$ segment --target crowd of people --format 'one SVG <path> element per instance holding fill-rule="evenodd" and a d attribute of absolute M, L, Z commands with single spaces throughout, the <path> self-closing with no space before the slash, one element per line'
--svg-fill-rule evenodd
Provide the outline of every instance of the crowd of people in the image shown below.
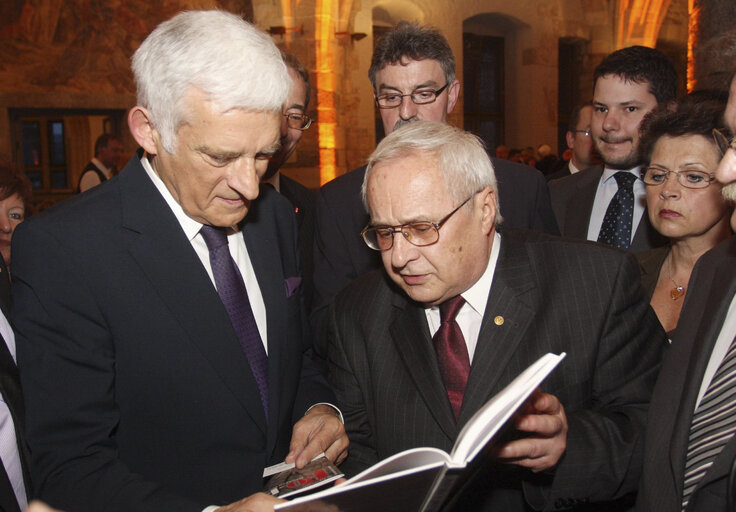
<path fill-rule="evenodd" d="M 736 193 L 736 78 L 727 101 L 714 93 L 676 97 L 676 71 L 658 50 L 637 46 L 615 50 L 595 68 L 591 99 L 573 111 L 566 138 L 570 159 L 557 166 L 547 144 L 527 153 L 548 176 L 500 146 L 491 157 L 478 137 L 446 123 L 460 92 L 452 49 L 439 30 L 402 21 L 376 42 L 369 73 L 386 135 L 365 164 L 312 192 L 279 172 L 309 126 L 310 75 L 294 56 L 279 51 L 268 36 L 237 16 L 220 11 L 188 11 L 158 25 L 134 54 L 132 64 L 138 95 L 127 121 L 139 150 L 116 176 L 108 172 L 120 151 L 118 139 L 101 140 L 91 167 L 80 179 L 81 194 L 23 222 L 30 186 L 8 166 L 0 169 L 0 233 L 12 236 L 12 262 L 0 235 L 0 476 L 0 509 L 21 512 L 33 497 L 65 511 L 268 511 L 281 501 L 263 493 L 263 468 L 284 461 L 301 467 L 322 452 L 349 477 L 400 451 L 426 445 L 449 451 L 464 425 L 482 405 L 543 354 L 566 352 L 565 359 L 511 420 L 511 433 L 487 450 L 472 477 L 441 508 L 446 512 L 551 510 L 732 511 L 736 502 L 736 261 L 733 208 Z"/>

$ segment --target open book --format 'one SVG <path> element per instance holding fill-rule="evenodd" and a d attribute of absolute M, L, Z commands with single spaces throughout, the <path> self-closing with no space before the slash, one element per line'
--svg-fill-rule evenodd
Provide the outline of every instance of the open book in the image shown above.
<path fill-rule="evenodd" d="M 462 479 L 464 471 L 470 463 L 564 357 L 565 353 L 558 355 L 548 353 L 535 362 L 478 410 L 462 429 L 450 454 L 438 449 L 426 447 L 410 449 L 387 458 L 362 472 L 344 483 L 311 495 L 297 498 L 290 502 L 277 505 L 274 510 L 283 511 L 317 512 L 321 510 L 347 512 L 370 512 L 378 510 L 401 510 L 407 512 L 433 512 L 440 509 L 458 482 Z"/>

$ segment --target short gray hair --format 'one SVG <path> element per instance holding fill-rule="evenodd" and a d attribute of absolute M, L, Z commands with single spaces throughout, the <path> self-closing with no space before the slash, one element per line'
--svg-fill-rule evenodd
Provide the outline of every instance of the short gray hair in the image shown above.
<path fill-rule="evenodd" d="M 494 169 L 483 142 L 475 135 L 442 122 L 424 121 L 416 121 L 403 126 L 395 130 L 382 140 L 369 158 L 361 192 L 364 205 L 368 211 L 367 186 L 373 168 L 380 163 L 416 154 L 431 155 L 436 159 L 437 166 L 443 176 L 448 191 L 453 199 L 459 204 L 473 194 L 489 187 L 493 188 L 497 208 L 496 225 L 500 224 L 502 218 L 500 214 L 496 179 Z"/>
<path fill-rule="evenodd" d="M 136 83 L 138 104 L 148 110 L 154 126 L 160 134 L 165 150 L 172 154 L 176 146 L 176 131 L 187 118 L 180 101 L 191 88 L 200 89 L 223 112 L 236 108 L 259 112 L 271 111 L 280 112 L 291 88 L 291 80 L 278 50 L 270 37 L 236 15 L 216 10 L 204 11 L 185 11 L 162 23 L 145 39 L 133 56 L 132 65 Z"/>

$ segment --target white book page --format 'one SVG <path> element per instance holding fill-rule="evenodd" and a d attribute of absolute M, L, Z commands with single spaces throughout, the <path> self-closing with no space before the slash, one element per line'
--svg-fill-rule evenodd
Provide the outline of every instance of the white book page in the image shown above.
<path fill-rule="evenodd" d="M 566 355 L 563 351 L 560 355 L 549 353 L 540 358 L 517 377 L 507 386 L 480 409 L 476 413 L 466 424 L 460 433 L 451 454 L 451 467 L 462 467 L 466 465 L 467 461 L 472 460 L 496 433 Z"/>
<path fill-rule="evenodd" d="M 404 451 L 389 457 L 351 478 L 342 485 L 348 485 L 370 479 L 411 469 L 417 469 L 421 467 L 449 463 L 450 458 L 447 453 L 437 448 L 425 447 L 421 447 Z"/>

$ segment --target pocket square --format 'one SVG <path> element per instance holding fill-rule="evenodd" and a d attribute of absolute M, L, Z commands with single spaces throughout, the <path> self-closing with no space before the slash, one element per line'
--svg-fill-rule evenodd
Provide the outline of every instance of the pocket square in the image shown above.
<path fill-rule="evenodd" d="M 298 288 L 302 281 L 302 277 L 290 277 L 285 279 L 284 284 L 285 284 L 286 294 L 287 298 L 292 296 Z"/>

